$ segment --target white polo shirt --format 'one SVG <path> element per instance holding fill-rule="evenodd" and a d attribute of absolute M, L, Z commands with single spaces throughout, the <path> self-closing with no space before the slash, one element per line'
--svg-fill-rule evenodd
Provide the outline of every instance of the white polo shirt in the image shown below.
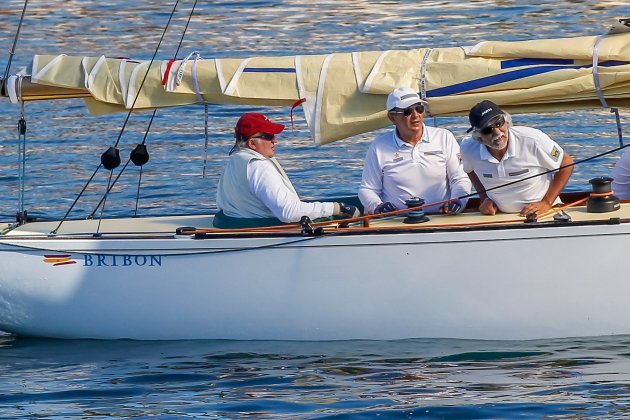
<path fill-rule="evenodd" d="M 627 200 L 630 199 L 630 149 L 627 149 L 615 165 L 611 173 L 611 177 L 613 178 L 612 189 L 614 195 L 623 200 Z"/>
<path fill-rule="evenodd" d="M 414 146 L 401 140 L 397 135 L 396 130 L 381 135 L 372 142 L 365 158 L 361 184 L 359 190 L 359 197 L 368 213 L 373 213 L 376 206 L 383 202 L 390 202 L 399 209 L 407 208 L 404 201 L 412 197 L 424 198 L 426 204 L 469 195 L 471 190 L 471 183 L 461 164 L 459 145 L 451 132 L 443 128 L 429 127 L 425 125 L 422 139 Z M 425 208 L 426 212 L 437 212 L 442 205 Z"/>
<path fill-rule="evenodd" d="M 518 126 L 513 126 L 509 130 L 507 151 L 500 161 L 494 158 L 488 151 L 487 147 L 470 137 L 465 138 L 461 144 L 461 154 L 465 173 L 475 172 L 485 189 L 489 189 L 546 172 L 546 171 L 560 168 L 564 153 L 562 148 L 548 136 L 540 130 L 528 127 Z M 526 204 L 542 200 L 547 191 L 556 172 L 552 172 L 547 174 L 535 177 L 487 192 L 488 197 L 496 204 L 501 212 L 510 213 L 519 213 Z M 554 204 L 561 201 L 557 198 Z"/>

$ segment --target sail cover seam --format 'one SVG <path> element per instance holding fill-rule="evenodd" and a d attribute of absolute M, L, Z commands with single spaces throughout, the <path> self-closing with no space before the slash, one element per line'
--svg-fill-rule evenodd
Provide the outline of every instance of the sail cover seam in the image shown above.
<path fill-rule="evenodd" d="M 601 103 L 604 108 L 608 108 L 608 105 L 602 93 L 599 79 L 598 68 L 598 54 L 599 46 L 601 42 L 606 35 L 606 34 L 599 35 L 594 45 L 593 54 L 593 59 L 592 72 L 594 81 L 594 85 L 596 93 Z"/>
<path fill-rule="evenodd" d="M 434 49 L 430 48 L 425 52 L 421 65 L 420 89 L 420 96 L 422 100 L 426 102 L 426 112 L 427 116 L 432 117 L 430 110 L 430 105 L 427 100 L 426 89 L 426 71 L 428 60 L 433 50 Z"/>

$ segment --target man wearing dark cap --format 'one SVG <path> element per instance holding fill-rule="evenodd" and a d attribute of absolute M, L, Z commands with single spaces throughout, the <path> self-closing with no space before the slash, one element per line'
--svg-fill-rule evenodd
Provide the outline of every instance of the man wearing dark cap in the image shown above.
<path fill-rule="evenodd" d="M 283 131 L 284 125 L 272 122 L 265 115 L 258 113 L 244 113 L 235 126 L 235 144 L 230 153 L 230 158 L 218 183 L 217 196 L 217 206 L 220 211 L 214 219 L 214 226 L 224 228 L 267 226 L 300 221 L 303 216 L 315 219 L 333 216 L 344 218 L 357 217 L 360 211 L 354 206 L 342 203 L 324 202 L 305 202 L 301 201 L 290 180 L 275 157 L 275 146 L 278 141 L 276 136 Z"/>
<path fill-rule="evenodd" d="M 559 145 L 540 130 L 528 127 L 512 125 L 511 116 L 489 100 L 484 100 L 473 107 L 469 112 L 470 130 L 471 136 L 464 139 L 461 144 L 461 149 L 463 165 L 480 197 L 479 211 L 483 214 L 493 215 L 500 211 L 506 213 L 518 213 L 522 216 L 544 213 L 556 204 L 560 203 L 559 195 L 568 181 L 573 169 L 573 160 Z"/>
<path fill-rule="evenodd" d="M 425 208 L 427 212 L 440 212 L 450 214 L 457 214 L 463 210 L 468 198 L 458 198 L 467 196 L 471 190 L 471 183 L 464 171 L 461 163 L 459 145 L 451 132 L 442 128 L 425 126 L 423 119 L 425 103 L 414 89 L 406 87 L 400 87 L 391 92 L 386 101 L 387 116 L 394 126 L 394 130 L 384 133 L 373 141 L 365 157 L 362 179 L 358 195 L 368 213 L 383 213 L 398 209 L 406 208 L 405 201 L 413 197 L 420 197 L 427 203 L 441 203 Z M 445 204 L 444 200 L 453 200 Z"/>

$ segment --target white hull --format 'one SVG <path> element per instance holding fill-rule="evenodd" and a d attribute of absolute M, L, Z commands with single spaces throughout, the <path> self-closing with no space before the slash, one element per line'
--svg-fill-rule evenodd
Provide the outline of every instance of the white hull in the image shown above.
<path fill-rule="evenodd" d="M 27 225 L 0 239 L 0 329 L 20 335 L 63 338 L 138 339 L 270 339 L 305 340 L 435 338 L 526 339 L 630 333 L 630 288 L 625 263 L 630 234 L 630 223 L 571 225 L 544 227 L 503 226 L 480 229 L 396 231 L 311 237 L 293 236 L 216 237 L 201 239 L 171 235 L 150 237 L 58 238 L 34 237 L 18 230 L 39 224 Z M 626 204 L 622 210 L 595 216 L 601 219 L 621 217 L 630 212 Z M 68 255 L 64 266 L 45 261 L 45 255 Z M 473 216 L 442 217 L 443 221 L 456 221 Z M 186 225 L 185 220 L 169 220 L 175 226 Z"/>

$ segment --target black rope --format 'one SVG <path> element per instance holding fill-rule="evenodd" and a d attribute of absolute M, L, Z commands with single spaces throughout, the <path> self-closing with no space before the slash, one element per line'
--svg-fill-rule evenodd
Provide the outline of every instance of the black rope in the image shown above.
<path fill-rule="evenodd" d="M 2 96 L 6 96 L 7 94 L 6 88 L 8 75 L 9 75 L 10 69 L 15 52 L 16 47 L 19 36 L 24 19 L 25 14 L 28 3 L 28 0 L 25 0 L 19 23 L 16 32 L 13 43 L 12 48 L 10 52 L 7 64 L 2 80 L 1 90 Z"/>

